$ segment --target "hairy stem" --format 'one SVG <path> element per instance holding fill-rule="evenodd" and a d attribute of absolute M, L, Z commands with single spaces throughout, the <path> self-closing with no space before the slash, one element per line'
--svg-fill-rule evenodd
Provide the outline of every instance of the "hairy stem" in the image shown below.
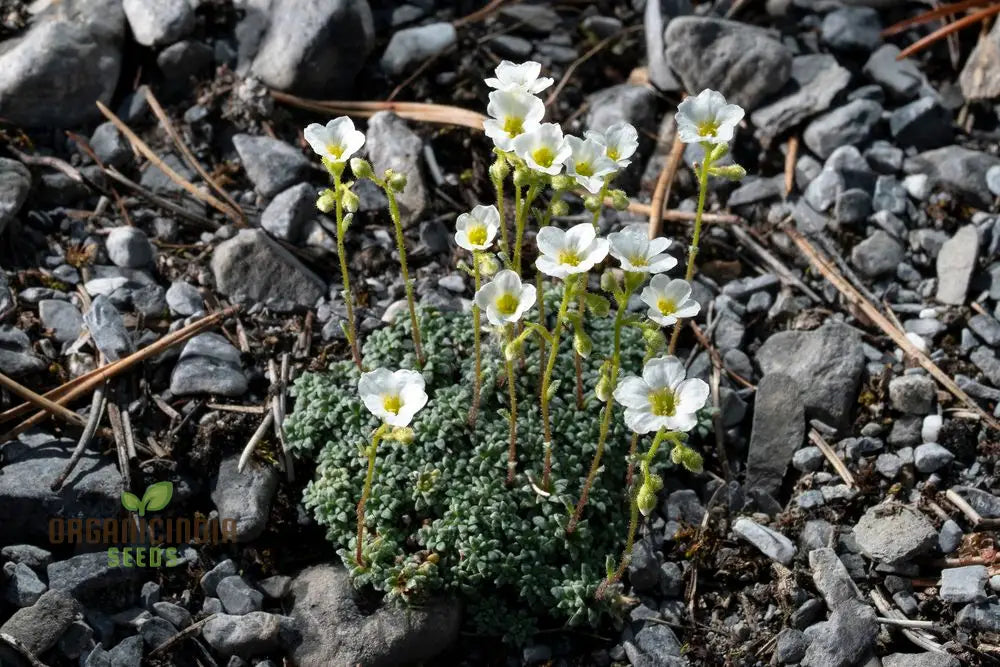
<path fill-rule="evenodd" d="M 389 183 L 383 183 L 383 188 L 388 198 L 390 214 L 394 224 L 397 246 L 400 258 L 401 271 L 406 294 L 411 322 L 412 335 L 418 366 L 423 367 L 425 360 L 422 349 L 421 334 L 415 310 L 415 302 L 413 286 L 409 277 L 404 238 L 400 215 L 395 193 Z"/>
<path fill-rule="evenodd" d="M 474 382 L 472 402 L 469 413 L 468 421 L 470 428 L 475 426 L 479 410 L 481 389 L 481 312 L 479 306 L 474 301 L 472 308 L 474 335 Z M 481 280 L 479 266 L 479 252 L 473 252 L 473 272 L 475 293 L 479 291 Z"/>
<path fill-rule="evenodd" d="M 528 215 L 531 206 L 538 193 L 540 186 L 536 182 L 528 186 L 527 193 L 521 198 L 521 187 L 515 186 L 516 199 L 515 224 L 514 270 L 520 277 L 521 273 L 521 265 L 523 238 Z"/>
<path fill-rule="evenodd" d="M 341 174 L 335 170 L 330 170 L 334 181 L 336 230 L 337 234 L 337 249 L 340 266 L 343 289 L 343 296 L 346 305 L 348 325 L 347 332 L 353 360 L 359 370 L 363 370 L 356 328 L 353 299 L 347 262 L 345 243 L 346 228 L 344 224 L 344 213 L 340 195 L 341 181 Z"/>
<path fill-rule="evenodd" d="M 711 165 L 710 151 L 706 147 L 705 156 L 699 174 L 699 194 L 692 239 L 688 255 L 685 280 L 690 283 L 693 277 L 695 268 L 695 261 L 698 251 L 703 217 L 708 186 L 709 169 Z M 682 325 L 679 319 L 674 326 L 668 348 L 668 354 L 673 355 L 676 349 Z"/>
<path fill-rule="evenodd" d="M 549 410 L 549 388 L 558 352 L 561 330 L 573 292 L 573 285 L 577 276 L 569 276 L 564 283 L 564 291 L 554 327 L 551 333 L 552 339 L 547 362 L 542 379 L 540 401 L 544 432 L 545 461 L 542 488 L 546 490 L 550 489 L 552 442 L 552 437 Z"/>
<path fill-rule="evenodd" d="M 492 178 L 496 196 L 496 206 L 499 214 L 501 237 L 501 253 L 506 257 L 508 262 L 510 261 L 509 248 L 510 248 L 507 222 L 505 217 L 504 202 L 504 184 L 502 179 L 496 178 Z"/>
<path fill-rule="evenodd" d="M 581 517 L 591 489 L 600 467 L 610 427 L 614 404 L 614 396 L 609 396 L 606 403 L 600 427 L 597 448 L 579 500 L 565 531 L 569 534 L 573 533 Z M 609 386 L 613 389 L 617 383 L 617 378 L 620 366 L 621 333 L 624 323 L 624 317 L 631 291 L 627 284 L 625 292 L 616 314 L 613 332 L 613 346 L 609 379 Z"/>
<path fill-rule="evenodd" d="M 365 482 L 362 495 L 357 506 L 357 538 L 355 558 L 357 565 L 364 567 L 362 552 L 365 524 L 365 507 L 370 496 L 374 473 L 377 449 L 379 443 L 387 427 L 383 425 L 372 434 L 372 441 L 366 451 L 368 458 L 368 464 Z"/>
<path fill-rule="evenodd" d="M 515 382 L 515 373 L 513 361 L 505 358 L 505 362 L 509 394 L 510 406 L 509 443 L 506 484 L 510 485 L 513 481 L 516 467 L 517 433 L 517 402 Z M 513 326 L 509 324 L 505 326 L 506 336 L 506 342 L 510 343 L 514 338 Z"/>

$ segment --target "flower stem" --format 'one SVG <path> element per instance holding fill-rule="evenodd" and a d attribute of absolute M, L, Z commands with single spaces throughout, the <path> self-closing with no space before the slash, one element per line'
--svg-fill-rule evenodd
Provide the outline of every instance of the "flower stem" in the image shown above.
<path fill-rule="evenodd" d="M 474 337 L 474 382 L 472 402 L 469 413 L 468 422 L 470 427 L 475 427 L 479 409 L 481 389 L 481 312 L 479 306 L 474 302 L 472 306 Z M 473 266 L 474 288 L 475 292 L 479 291 L 481 282 L 479 266 L 479 252 L 473 252 Z"/>
<path fill-rule="evenodd" d="M 544 431 L 545 462 L 542 488 L 549 491 L 551 468 L 552 438 L 549 411 L 549 388 L 558 352 L 562 324 L 567 312 L 569 303 L 572 297 L 576 275 L 567 278 L 564 283 L 564 291 L 554 327 L 551 333 L 552 339 L 547 362 L 542 379 L 541 388 L 541 409 Z"/>
<path fill-rule="evenodd" d="M 368 458 L 368 466 L 362 495 L 357 506 L 357 538 L 355 558 L 356 562 L 359 566 L 364 566 L 362 552 L 365 524 L 365 507 L 370 496 L 374 473 L 377 448 L 386 430 L 386 426 L 382 425 L 373 433 L 371 442 L 366 451 Z"/>
<path fill-rule="evenodd" d="M 496 206 L 499 214 L 501 237 L 501 253 L 507 258 L 506 261 L 510 262 L 508 229 L 507 222 L 505 218 L 504 201 L 504 184 L 502 179 L 496 178 L 492 178 L 496 196 Z"/>
<path fill-rule="evenodd" d="M 528 186 L 527 192 L 522 198 L 521 194 L 522 188 L 515 185 L 516 200 L 515 223 L 514 271 L 520 276 L 521 274 L 521 262 L 523 238 L 528 215 L 531 205 L 536 197 L 540 186 L 534 182 Z"/>
<path fill-rule="evenodd" d="M 517 430 L 517 402 L 515 382 L 515 373 L 513 361 L 505 358 L 510 404 L 509 445 L 507 469 L 508 468 L 506 483 L 509 485 L 513 482 L 516 466 Z M 505 326 L 506 342 L 509 343 L 514 339 L 513 325 L 509 324 Z"/>
<path fill-rule="evenodd" d="M 389 183 L 382 182 L 383 189 L 386 193 L 389 204 L 390 215 L 394 223 L 396 240 L 400 259 L 401 271 L 406 294 L 411 322 L 412 335 L 418 366 L 423 367 L 425 360 L 422 349 L 421 334 L 415 310 L 415 302 L 412 282 L 409 277 L 404 238 L 400 215 L 395 193 Z"/>
<path fill-rule="evenodd" d="M 705 156 L 699 174 L 699 194 L 692 239 L 689 249 L 685 278 L 689 284 L 692 280 L 695 268 L 695 260 L 698 252 L 702 222 L 708 186 L 709 169 L 711 165 L 710 151 L 706 147 Z M 674 325 L 668 349 L 668 354 L 672 355 L 676 350 L 682 324 L 680 319 Z"/>
<path fill-rule="evenodd" d="M 601 461 L 609 432 L 614 403 L 614 396 L 608 396 L 601 422 L 597 447 L 590 469 L 574 513 L 569 522 L 566 529 L 567 534 L 572 534 L 581 517 L 591 489 L 600 468 Z M 624 317 L 631 292 L 630 286 L 626 284 L 626 289 L 616 314 L 613 332 L 613 347 L 610 372 L 610 381 L 609 385 L 612 389 L 616 386 L 620 363 L 621 332 L 624 324 Z"/>
<path fill-rule="evenodd" d="M 346 305 L 348 325 L 347 332 L 353 360 L 359 370 L 363 370 L 356 329 L 354 308 L 349 275 L 345 243 L 346 227 L 344 223 L 344 213 L 340 194 L 341 182 L 341 172 L 331 168 L 330 172 L 334 181 L 336 230 L 337 234 L 337 250 L 341 271 L 343 290 L 343 296 Z"/>

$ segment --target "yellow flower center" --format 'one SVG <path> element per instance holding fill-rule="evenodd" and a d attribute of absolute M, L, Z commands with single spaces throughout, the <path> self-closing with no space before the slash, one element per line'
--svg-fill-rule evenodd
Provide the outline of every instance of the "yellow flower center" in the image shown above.
<path fill-rule="evenodd" d="M 654 415 L 662 417 L 673 416 L 675 412 L 675 394 L 668 388 L 660 388 L 652 391 L 648 394 L 651 410 Z"/>
<path fill-rule="evenodd" d="M 715 137 L 720 125 L 712 119 L 708 121 L 703 121 L 697 125 L 698 131 L 701 136 L 708 136 Z"/>
<path fill-rule="evenodd" d="M 611 159 L 617 161 L 619 158 L 620 154 L 617 148 L 608 147 L 606 151 L 606 155 Z"/>
<path fill-rule="evenodd" d="M 515 116 L 506 116 L 504 120 L 503 129 L 511 138 L 522 134 L 524 130 L 523 125 L 523 119 Z"/>
<path fill-rule="evenodd" d="M 660 298 L 657 303 L 657 307 L 662 315 L 671 315 L 675 313 L 678 305 L 671 299 L 665 298 Z"/>
<path fill-rule="evenodd" d="M 561 250 L 558 255 L 558 263 L 576 267 L 580 263 L 581 259 L 579 255 L 575 251 L 569 250 Z"/>
<path fill-rule="evenodd" d="M 505 292 L 496 299 L 495 305 L 498 312 L 505 316 L 510 316 L 514 314 L 518 308 L 519 302 L 518 298 L 511 292 Z"/>
<path fill-rule="evenodd" d="M 467 236 L 470 243 L 474 245 L 480 246 L 485 244 L 487 239 L 487 229 L 485 225 L 477 224 L 467 229 Z"/>
<path fill-rule="evenodd" d="M 532 158 L 535 162 L 537 164 L 542 167 L 551 167 L 555 157 L 554 152 L 548 147 L 544 146 L 534 150 L 531 154 Z"/>
<path fill-rule="evenodd" d="M 577 162 L 575 166 L 575 170 L 578 175 L 586 177 L 592 176 L 594 172 L 593 168 L 590 163 L 586 162 Z"/>
<path fill-rule="evenodd" d="M 402 400 L 398 394 L 387 394 L 382 396 L 384 410 L 392 414 L 397 414 L 402 406 Z"/>
<path fill-rule="evenodd" d="M 332 155 L 335 160 L 339 160 L 343 154 L 345 149 L 344 146 L 335 143 L 331 143 L 326 146 L 327 152 Z"/>
<path fill-rule="evenodd" d="M 627 258 L 631 265 L 635 267 L 643 267 L 648 266 L 648 261 L 644 255 L 634 255 Z"/>

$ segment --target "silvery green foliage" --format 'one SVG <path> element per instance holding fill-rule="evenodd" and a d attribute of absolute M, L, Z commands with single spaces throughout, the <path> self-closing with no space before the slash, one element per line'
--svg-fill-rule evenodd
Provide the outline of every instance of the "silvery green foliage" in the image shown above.
<path fill-rule="evenodd" d="M 571 342 L 565 338 L 554 377 L 561 384 L 552 401 L 552 423 L 560 441 L 553 460 L 554 495 L 546 499 L 533 491 L 524 473 L 540 478 L 543 436 L 537 396 L 540 364 L 536 339 L 525 346 L 526 365 L 518 368 L 519 420 L 517 480 L 512 488 L 505 485 L 508 439 L 507 394 L 499 345 L 485 345 L 482 409 L 474 432 L 466 425 L 472 389 L 472 333 L 467 315 L 422 311 L 420 321 L 428 363 L 423 370 L 431 400 L 412 423 L 417 437 L 412 444 L 386 443 L 379 447 L 373 492 L 367 507 L 367 569 L 357 569 L 353 556 L 356 528 L 355 506 L 363 485 L 366 463 L 360 450 L 378 424 L 362 406 L 355 389 L 359 373 L 349 361 L 334 362 L 327 373 L 307 374 L 295 382 L 296 409 L 286 424 L 290 446 L 301 456 L 316 455 L 317 475 L 305 491 L 305 503 L 324 527 L 359 585 L 368 584 L 392 597 L 415 602 L 435 591 L 453 592 L 466 599 L 467 617 L 476 632 L 503 635 L 514 642 L 530 636 L 539 623 L 597 624 L 614 602 L 594 600 L 594 592 L 606 574 L 605 556 L 620 551 L 628 520 L 629 501 L 625 485 L 627 451 L 630 440 L 618 413 L 614 422 L 603 474 L 598 477 L 579 528 L 568 538 L 564 530 L 596 447 L 601 409 L 591 392 L 584 410 L 577 410 L 573 396 L 575 380 Z M 407 317 L 370 335 L 363 348 L 367 367 L 416 368 Z M 623 370 L 638 373 L 645 348 L 638 331 L 624 331 Z M 611 321 L 593 318 L 588 323 L 597 350 L 611 349 Z M 584 387 L 593 388 L 601 358 L 596 354 L 585 362 Z M 546 313 L 554 313 L 559 293 L 548 293 Z"/>

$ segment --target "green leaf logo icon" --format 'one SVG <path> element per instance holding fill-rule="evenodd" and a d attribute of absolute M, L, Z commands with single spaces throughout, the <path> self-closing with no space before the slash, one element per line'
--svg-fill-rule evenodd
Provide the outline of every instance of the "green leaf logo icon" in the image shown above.
<path fill-rule="evenodd" d="M 137 511 L 140 516 L 144 516 L 147 511 L 155 512 L 163 509 L 169 504 L 173 494 L 173 486 L 171 481 L 164 481 L 150 485 L 146 490 L 141 500 L 135 495 L 126 491 L 122 492 L 121 498 L 123 507 L 130 511 Z"/>

